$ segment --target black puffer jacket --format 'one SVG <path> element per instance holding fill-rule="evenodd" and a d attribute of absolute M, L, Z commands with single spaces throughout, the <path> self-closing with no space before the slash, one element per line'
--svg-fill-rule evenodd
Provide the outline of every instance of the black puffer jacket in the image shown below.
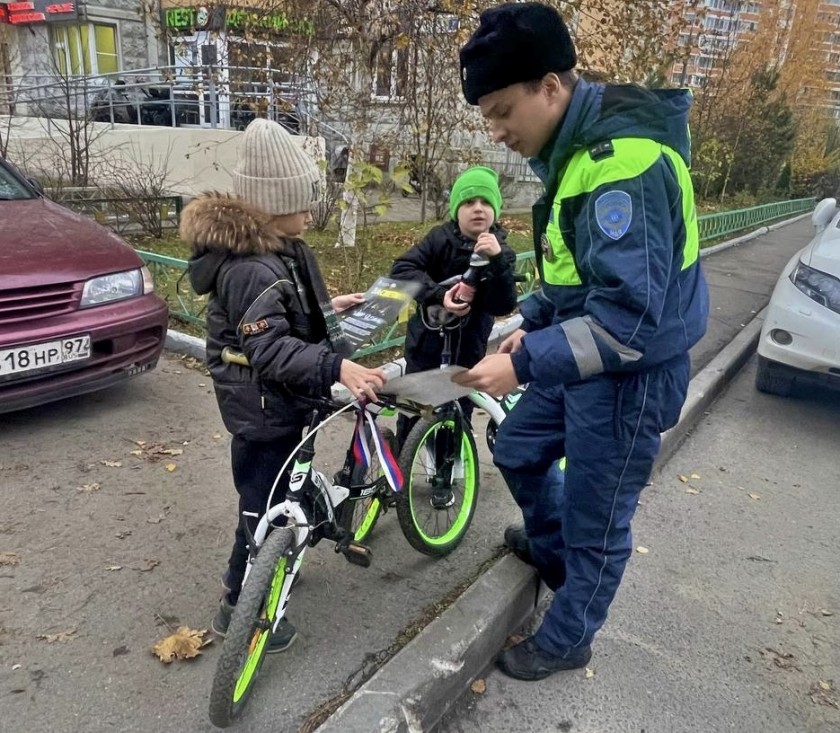
<path fill-rule="evenodd" d="M 180 236 L 194 247 L 189 266 L 189 278 L 197 294 L 210 294 L 207 312 L 207 360 L 224 424 L 231 433 L 254 441 L 269 440 L 300 430 L 306 421 L 307 407 L 296 395 L 326 395 L 339 374 L 341 358 L 332 351 L 326 339 L 326 323 L 310 283 L 322 277 L 320 272 L 308 270 L 302 248 L 308 247 L 302 240 L 279 238 L 267 231 L 268 217 L 239 199 L 210 193 L 191 202 L 183 212 Z M 247 354 L 251 368 L 223 362 L 220 356 L 225 345 Z"/>
<path fill-rule="evenodd" d="M 448 288 L 437 284 L 456 275 L 462 275 L 467 270 L 475 242 L 461 234 L 456 222 L 451 221 L 430 230 L 426 237 L 394 262 L 390 275 L 395 279 L 421 281 L 424 286 L 416 298 L 419 308 L 409 321 L 405 346 L 407 370 L 412 372 L 437 368 L 440 364 L 443 340 L 436 331 L 431 331 L 423 325 L 419 311 L 425 307 L 442 304 L 444 295 Z M 486 354 L 486 346 L 495 318 L 512 312 L 516 306 L 517 298 L 513 276 L 516 255 L 506 243 L 506 232 L 495 224 L 491 231 L 501 243 L 501 253 L 489 261 L 487 278 L 478 288 L 469 316 L 462 319 L 461 328 L 454 331 L 451 345 L 453 363 L 467 367 L 473 367 Z"/>

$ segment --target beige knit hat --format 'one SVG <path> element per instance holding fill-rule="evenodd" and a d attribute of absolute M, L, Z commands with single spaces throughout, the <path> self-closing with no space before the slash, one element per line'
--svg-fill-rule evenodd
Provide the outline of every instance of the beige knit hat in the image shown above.
<path fill-rule="evenodd" d="M 307 211 L 319 200 L 320 173 L 314 161 L 292 138 L 291 134 L 278 123 L 259 118 L 248 124 L 243 137 L 244 142 L 239 167 L 233 173 L 233 188 L 235 195 L 268 214 L 276 215 L 291 214 Z"/>

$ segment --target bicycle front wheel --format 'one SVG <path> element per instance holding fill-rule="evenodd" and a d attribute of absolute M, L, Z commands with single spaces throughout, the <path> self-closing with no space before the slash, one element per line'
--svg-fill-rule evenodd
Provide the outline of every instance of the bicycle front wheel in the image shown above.
<path fill-rule="evenodd" d="M 252 691 L 266 652 L 274 623 L 284 608 L 286 599 L 283 592 L 287 574 L 288 550 L 293 546 L 294 536 L 290 529 L 279 528 L 272 531 L 259 551 L 236 604 L 223 645 L 211 689 L 209 712 L 211 722 L 219 728 L 227 727 L 239 718 Z"/>
<path fill-rule="evenodd" d="M 479 486 L 478 455 L 474 439 L 466 423 L 456 423 L 457 418 L 448 417 L 442 419 L 420 420 L 409 433 L 400 456 L 400 465 L 404 479 L 403 491 L 397 494 L 397 511 L 401 528 L 410 545 L 422 553 L 434 556 L 444 556 L 453 551 L 463 539 L 473 518 L 478 498 Z"/>

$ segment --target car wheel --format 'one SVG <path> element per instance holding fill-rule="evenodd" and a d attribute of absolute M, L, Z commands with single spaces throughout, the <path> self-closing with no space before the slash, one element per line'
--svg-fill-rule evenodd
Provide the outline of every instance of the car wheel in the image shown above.
<path fill-rule="evenodd" d="M 790 395 L 794 384 L 794 378 L 783 374 L 771 368 L 771 362 L 763 357 L 759 356 L 755 382 L 756 388 L 762 392 L 779 396 L 786 397 Z"/>

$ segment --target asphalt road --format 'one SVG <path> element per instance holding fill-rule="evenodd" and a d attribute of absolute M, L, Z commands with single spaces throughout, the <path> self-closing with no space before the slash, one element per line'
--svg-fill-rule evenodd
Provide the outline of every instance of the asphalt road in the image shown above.
<path fill-rule="evenodd" d="M 727 731 L 774 733 L 832 733 L 840 730 L 840 574 L 836 555 L 840 540 L 840 460 L 840 395 L 809 390 L 787 400 L 760 394 L 754 388 L 754 358 L 644 493 L 634 523 L 634 546 L 647 548 L 647 554 L 634 553 L 608 621 L 594 643 L 589 678 L 583 669 L 528 684 L 509 679 L 494 669 L 488 670 L 484 694 L 469 693 L 436 729 L 440 733 L 508 733 L 514 730 L 536 733 L 712 733 Z"/>
<path fill-rule="evenodd" d="M 0 418 L 0 610 L 0 731 L 14 733 L 208 731 L 207 700 L 219 644 L 210 644 L 197 659 L 165 666 L 152 656 L 150 647 L 180 625 L 207 629 L 221 592 L 217 580 L 226 560 L 237 509 L 229 475 L 228 438 L 219 419 L 209 377 L 168 355 L 158 369 L 118 388 Z M 503 528 L 517 517 L 516 509 L 482 445 L 481 491 L 476 518 L 461 549 L 437 562 L 413 551 L 401 535 L 393 513 L 381 519 L 372 542 L 374 565 L 367 570 L 350 565 L 323 543 L 306 557 L 302 581 L 290 606 L 289 617 L 300 628 L 300 638 L 289 652 L 269 659 L 240 731 L 296 732 L 322 703 L 358 682 L 412 626 L 428 618 L 443 597 L 465 583 L 499 550 Z M 810 237 L 810 224 L 800 222 L 703 261 L 712 287 L 713 316 L 708 335 L 693 353 L 696 369 L 704 364 L 765 304 L 783 263 Z M 339 467 L 351 430 L 349 421 L 324 432 L 317 460 L 329 470 Z"/>

